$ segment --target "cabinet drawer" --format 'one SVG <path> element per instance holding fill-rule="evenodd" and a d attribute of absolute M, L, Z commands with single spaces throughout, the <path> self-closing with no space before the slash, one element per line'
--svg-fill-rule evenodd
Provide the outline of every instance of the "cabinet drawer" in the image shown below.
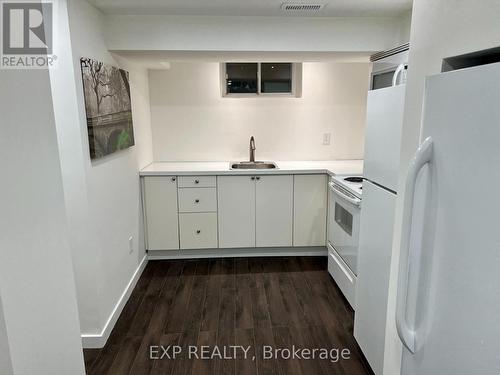
<path fill-rule="evenodd" d="M 180 249 L 192 249 L 217 248 L 217 213 L 182 213 L 179 215 L 180 239 Z"/>
<path fill-rule="evenodd" d="M 346 298 L 353 309 L 356 310 L 355 301 L 355 291 L 357 278 L 340 256 L 337 253 L 329 243 L 328 245 L 328 271 L 334 279 Z"/>
<path fill-rule="evenodd" d="M 182 188 L 197 187 L 216 187 L 216 176 L 178 176 L 178 187 Z"/>
<path fill-rule="evenodd" d="M 216 188 L 185 188 L 183 189 L 179 189 L 178 195 L 179 197 L 179 212 L 216 212 L 217 210 Z"/>

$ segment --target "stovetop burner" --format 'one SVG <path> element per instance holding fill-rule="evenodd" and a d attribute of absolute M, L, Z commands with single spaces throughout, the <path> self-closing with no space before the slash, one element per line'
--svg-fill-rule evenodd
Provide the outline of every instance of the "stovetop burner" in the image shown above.
<path fill-rule="evenodd" d="M 358 183 L 362 183 L 363 182 L 363 178 L 361 177 L 347 177 L 343 179 L 348 182 Z"/>
<path fill-rule="evenodd" d="M 363 175 L 350 175 L 339 175 L 331 177 L 332 182 L 337 184 L 346 189 L 357 197 L 361 199 L 362 193 L 362 189 Z"/>

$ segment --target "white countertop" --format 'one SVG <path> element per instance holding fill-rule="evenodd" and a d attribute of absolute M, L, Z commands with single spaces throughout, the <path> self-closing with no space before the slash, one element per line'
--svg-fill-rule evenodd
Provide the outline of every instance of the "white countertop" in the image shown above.
<path fill-rule="evenodd" d="M 230 161 L 218 162 L 154 162 L 144 168 L 140 172 L 140 176 L 169 175 L 220 175 L 285 174 L 311 174 L 326 173 L 332 175 L 342 175 L 346 174 L 361 175 L 363 170 L 363 160 L 338 160 L 334 161 L 275 161 L 279 169 L 251 170 L 230 170 Z"/>

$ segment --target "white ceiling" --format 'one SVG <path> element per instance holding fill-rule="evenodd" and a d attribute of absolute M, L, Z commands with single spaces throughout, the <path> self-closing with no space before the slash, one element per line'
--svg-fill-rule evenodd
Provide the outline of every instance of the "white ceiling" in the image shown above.
<path fill-rule="evenodd" d="M 182 15 L 207 15 L 230 16 L 287 16 L 291 13 L 281 11 L 281 6 L 284 0 L 139 0 L 87 0 L 106 14 L 159 14 Z M 327 5 L 319 12 L 303 12 L 292 15 L 299 16 L 349 17 L 368 16 L 398 16 L 403 12 L 411 9 L 412 0 L 304 0 L 291 0 L 290 3 L 321 3 Z"/>

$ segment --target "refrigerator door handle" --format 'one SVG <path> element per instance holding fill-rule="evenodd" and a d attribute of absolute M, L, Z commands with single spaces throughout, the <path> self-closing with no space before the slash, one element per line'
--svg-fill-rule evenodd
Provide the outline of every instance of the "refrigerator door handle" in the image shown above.
<path fill-rule="evenodd" d="M 397 288 L 396 315 L 396 325 L 398 334 L 404 346 L 413 354 L 416 349 L 416 336 L 414 328 L 410 327 L 406 320 L 407 298 L 409 275 L 410 261 L 410 240 L 412 225 L 413 204 L 417 177 L 421 169 L 427 164 L 431 162 L 433 151 L 433 141 L 431 137 L 427 137 L 423 142 L 418 149 L 410 165 L 406 182 L 404 204 L 403 209 L 401 243 L 401 250 L 399 264 L 399 272 Z"/>

